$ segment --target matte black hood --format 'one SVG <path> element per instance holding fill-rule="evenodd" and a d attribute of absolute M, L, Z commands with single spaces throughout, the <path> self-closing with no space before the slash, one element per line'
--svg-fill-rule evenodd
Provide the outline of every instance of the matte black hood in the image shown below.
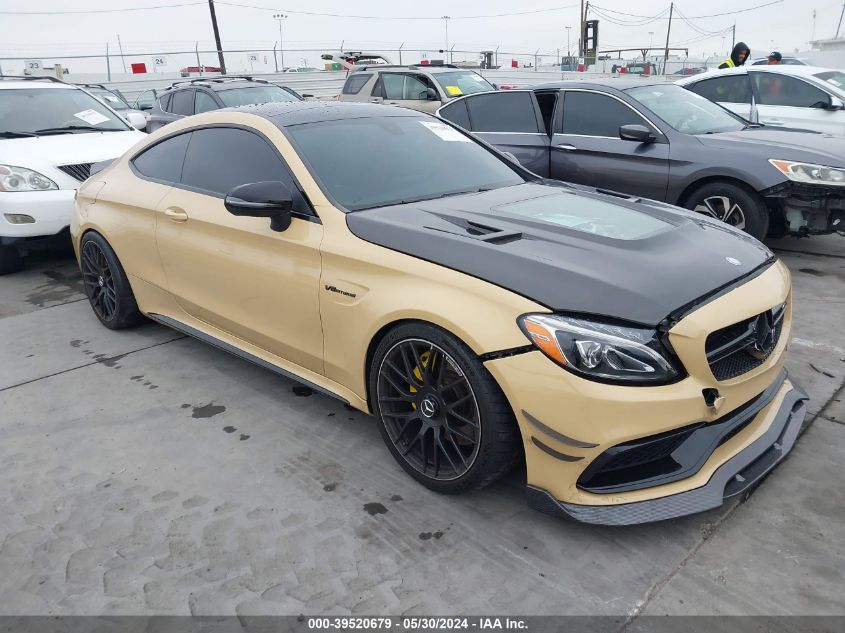
<path fill-rule="evenodd" d="M 542 184 L 525 184 L 491 191 L 347 213 L 348 228 L 361 239 L 469 274 L 529 298 L 552 310 L 605 316 L 655 326 L 672 313 L 756 271 L 775 259 L 769 250 L 753 238 L 696 214 L 653 201 L 606 195 L 588 189 Z"/>

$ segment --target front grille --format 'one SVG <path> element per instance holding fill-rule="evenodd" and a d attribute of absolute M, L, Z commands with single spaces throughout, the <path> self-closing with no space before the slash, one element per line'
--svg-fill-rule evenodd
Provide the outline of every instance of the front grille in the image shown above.
<path fill-rule="evenodd" d="M 711 333 L 706 340 L 705 350 L 710 368 L 717 381 L 724 381 L 737 377 L 751 371 L 764 363 L 777 345 L 782 331 L 783 319 L 785 312 L 785 303 L 768 311 Z"/>
<path fill-rule="evenodd" d="M 79 164 L 58 166 L 59 169 L 73 178 L 81 182 L 87 179 L 90 175 L 92 163 L 83 163 Z"/>

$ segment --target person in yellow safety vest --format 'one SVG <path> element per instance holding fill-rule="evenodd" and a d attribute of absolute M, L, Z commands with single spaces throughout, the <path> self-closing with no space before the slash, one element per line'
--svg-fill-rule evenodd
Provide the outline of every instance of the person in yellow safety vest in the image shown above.
<path fill-rule="evenodd" d="M 719 69 L 732 68 L 743 65 L 748 58 L 750 53 L 750 50 L 744 42 L 738 42 L 734 47 L 729 58 L 724 61 L 723 63 L 718 66 Z"/>

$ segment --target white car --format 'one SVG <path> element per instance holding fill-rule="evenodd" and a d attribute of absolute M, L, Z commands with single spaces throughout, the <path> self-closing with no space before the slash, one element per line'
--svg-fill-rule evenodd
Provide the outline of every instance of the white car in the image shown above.
<path fill-rule="evenodd" d="M 138 142 L 146 138 L 145 134 L 131 127 L 146 124 L 143 115 L 132 113 L 127 115 L 130 125 L 115 111 L 78 87 L 48 77 L 4 78 L 0 79 L 0 275 L 16 271 L 23 267 L 21 252 L 26 240 L 55 236 L 67 230 L 73 208 L 75 189 L 89 176 L 92 164 L 116 158 Z"/>
<path fill-rule="evenodd" d="M 836 70 L 804 65 L 760 65 L 710 71 L 677 81 L 676 83 L 725 107 L 752 122 L 772 126 L 797 128 L 817 131 L 845 137 L 845 72 Z"/>

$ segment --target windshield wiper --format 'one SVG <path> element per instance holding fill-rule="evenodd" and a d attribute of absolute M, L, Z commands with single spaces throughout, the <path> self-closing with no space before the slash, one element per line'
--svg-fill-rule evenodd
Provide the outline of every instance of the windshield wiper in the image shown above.
<path fill-rule="evenodd" d="M 38 134 L 30 132 L 10 131 L 0 131 L 0 138 L 16 138 L 33 137 L 37 137 Z"/>
<path fill-rule="evenodd" d="M 101 128 L 90 126 L 70 125 L 72 126 L 57 127 L 47 128 L 36 130 L 36 134 L 45 134 L 60 133 L 78 131 L 111 132 L 118 132 L 126 130 L 116 129 Z"/>

